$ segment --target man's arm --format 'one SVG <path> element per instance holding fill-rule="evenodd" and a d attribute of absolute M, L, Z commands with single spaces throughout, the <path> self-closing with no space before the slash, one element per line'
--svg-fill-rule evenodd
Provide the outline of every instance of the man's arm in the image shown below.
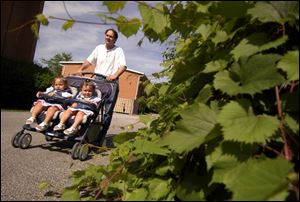
<path fill-rule="evenodd" d="M 107 76 L 106 78 L 108 81 L 112 81 L 116 79 L 125 71 L 127 67 L 126 66 L 123 66 L 119 67 L 116 73 L 112 75 Z"/>
<path fill-rule="evenodd" d="M 81 72 L 91 66 L 92 64 L 86 60 L 84 62 L 79 69 L 78 72 Z"/>

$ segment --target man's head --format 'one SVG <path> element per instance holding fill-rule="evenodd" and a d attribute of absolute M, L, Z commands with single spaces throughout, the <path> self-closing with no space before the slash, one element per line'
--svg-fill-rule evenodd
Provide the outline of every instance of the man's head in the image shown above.
<path fill-rule="evenodd" d="M 105 42 L 109 47 L 113 47 L 114 43 L 116 42 L 118 38 L 118 34 L 117 31 L 111 28 L 110 28 L 106 30 L 105 33 Z"/>

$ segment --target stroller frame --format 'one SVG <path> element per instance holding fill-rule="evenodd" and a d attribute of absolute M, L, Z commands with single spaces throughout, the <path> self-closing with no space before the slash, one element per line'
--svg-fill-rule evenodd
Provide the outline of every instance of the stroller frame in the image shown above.
<path fill-rule="evenodd" d="M 110 95 L 112 91 L 113 87 L 113 83 L 105 80 L 97 80 L 92 77 L 97 76 L 106 77 L 102 75 L 92 72 L 80 72 L 82 73 L 69 75 L 65 78 L 67 78 L 69 86 L 77 89 L 77 95 L 79 92 L 79 88 L 82 81 L 86 80 L 90 80 L 94 83 L 96 87 L 96 91 L 101 95 L 101 100 L 97 107 L 95 107 L 90 104 L 85 103 L 80 100 L 74 98 L 62 100 L 62 98 L 57 98 L 59 102 L 63 104 L 65 107 L 75 102 L 78 102 L 82 104 L 87 105 L 87 107 L 94 108 L 92 116 L 87 117 L 86 122 L 81 124 L 78 132 L 79 136 L 70 136 L 66 135 L 61 131 L 53 131 L 54 126 L 58 124 L 60 119 L 58 114 L 58 117 L 51 121 L 50 126 L 44 131 L 39 132 L 35 128 L 28 125 L 23 125 L 22 129 L 12 137 L 11 142 L 12 146 L 18 148 L 25 149 L 29 147 L 32 139 L 32 135 L 26 131 L 38 132 L 46 136 L 45 137 L 46 141 L 51 141 L 55 138 L 60 139 L 67 141 L 75 142 L 72 149 L 71 153 L 71 157 L 74 159 L 87 160 L 90 148 L 88 146 L 93 145 L 101 146 L 105 138 L 101 132 L 102 132 L 104 116 L 104 106 L 107 99 Z M 37 120 L 37 124 L 41 123 L 45 117 L 45 110 L 38 115 Z M 68 127 L 72 125 L 73 121 L 71 118 L 67 121 L 66 126 Z M 40 98 L 47 100 L 48 96 L 43 96 Z M 85 75 L 92 75 L 89 77 L 83 76 Z"/>

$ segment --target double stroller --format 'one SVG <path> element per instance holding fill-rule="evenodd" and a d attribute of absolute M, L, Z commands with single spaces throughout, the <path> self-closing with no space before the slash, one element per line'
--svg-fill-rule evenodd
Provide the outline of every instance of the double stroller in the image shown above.
<path fill-rule="evenodd" d="M 42 132 L 38 132 L 35 128 L 27 124 L 23 125 L 22 130 L 17 133 L 12 137 L 11 142 L 13 147 L 25 149 L 29 147 L 32 139 L 32 135 L 27 131 L 37 132 L 43 134 L 45 137 L 46 141 L 51 141 L 55 138 L 61 139 L 67 141 L 75 142 L 72 149 L 71 153 L 71 157 L 74 159 L 86 160 L 88 156 L 90 149 L 89 145 L 102 145 L 105 138 L 102 133 L 104 113 L 104 106 L 105 102 L 109 97 L 112 91 L 113 87 L 113 83 L 105 80 L 98 80 L 94 79 L 94 76 L 103 76 L 93 72 L 83 72 L 79 74 L 73 74 L 66 77 L 68 84 L 72 91 L 73 98 L 64 98 L 57 96 L 48 96 L 44 95 L 39 99 L 43 99 L 48 102 L 53 102 L 62 104 L 66 108 L 73 103 L 78 103 L 82 104 L 85 108 L 93 111 L 94 113 L 92 116 L 84 117 L 79 130 L 76 136 L 69 136 L 64 134 L 63 131 L 53 131 L 54 126 L 58 124 L 61 116 L 63 112 L 56 112 L 56 113 L 50 123 L 50 126 L 46 130 Z M 87 79 L 95 83 L 97 96 L 101 98 L 101 100 L 97 107 L 92 104 L 87 103 L 82 101 L 75 98 L 79 91 L 80 84 Z M 40 124 L 44 119 L 47 111 L 42 111 L 37 117 L 37 124 Z M 73 123 L 75 117 L 73 116 L 65 123 L 66 127 L 70 127 Z"/>

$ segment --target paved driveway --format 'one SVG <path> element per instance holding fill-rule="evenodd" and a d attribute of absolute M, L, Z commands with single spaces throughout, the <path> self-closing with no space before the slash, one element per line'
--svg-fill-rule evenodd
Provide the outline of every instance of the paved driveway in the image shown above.
<path fill-rule="evenodd" d="M 71 179 L 68 178 L 72 171 L 79 170 L 86 167 L 88 164 L 101 165 L 105 165 L 107 162 L 108 155 L 104 156 L 100 155 L 93 155 L 92 158 L 86 161 L 74 160 L 71 157 L 70 152 L 72 148 L 72 143 L 67 144 L 60 141 L 47 142 L 42 134 L 32 132 L 32 139 L 31 146 L 26 149 L 14 148 L 11 144 L 11 137 L 15 134 L 20 131 L 25 121 L 30 115 L 30 113 L 26 111 L 5 111 L 1 110 L 1 201 L 19 200 L 28 201 L 36 201 L 59 200 L 58 198 L 51 196 L 47 196 L 47 190 L 39 190 L 38 186 L 42 181 L 46 181 L 54 186 L 58 191 L 71 184 Z M 138 121 L 138 116 L 133 116 L 115 113 L 112 122 L 107 139 L 111 138 L 120 131 L 126 129 L 129 124 L 134 124 L 134 130 L 143 126 L 141 123 L 136 124 Z"/>

